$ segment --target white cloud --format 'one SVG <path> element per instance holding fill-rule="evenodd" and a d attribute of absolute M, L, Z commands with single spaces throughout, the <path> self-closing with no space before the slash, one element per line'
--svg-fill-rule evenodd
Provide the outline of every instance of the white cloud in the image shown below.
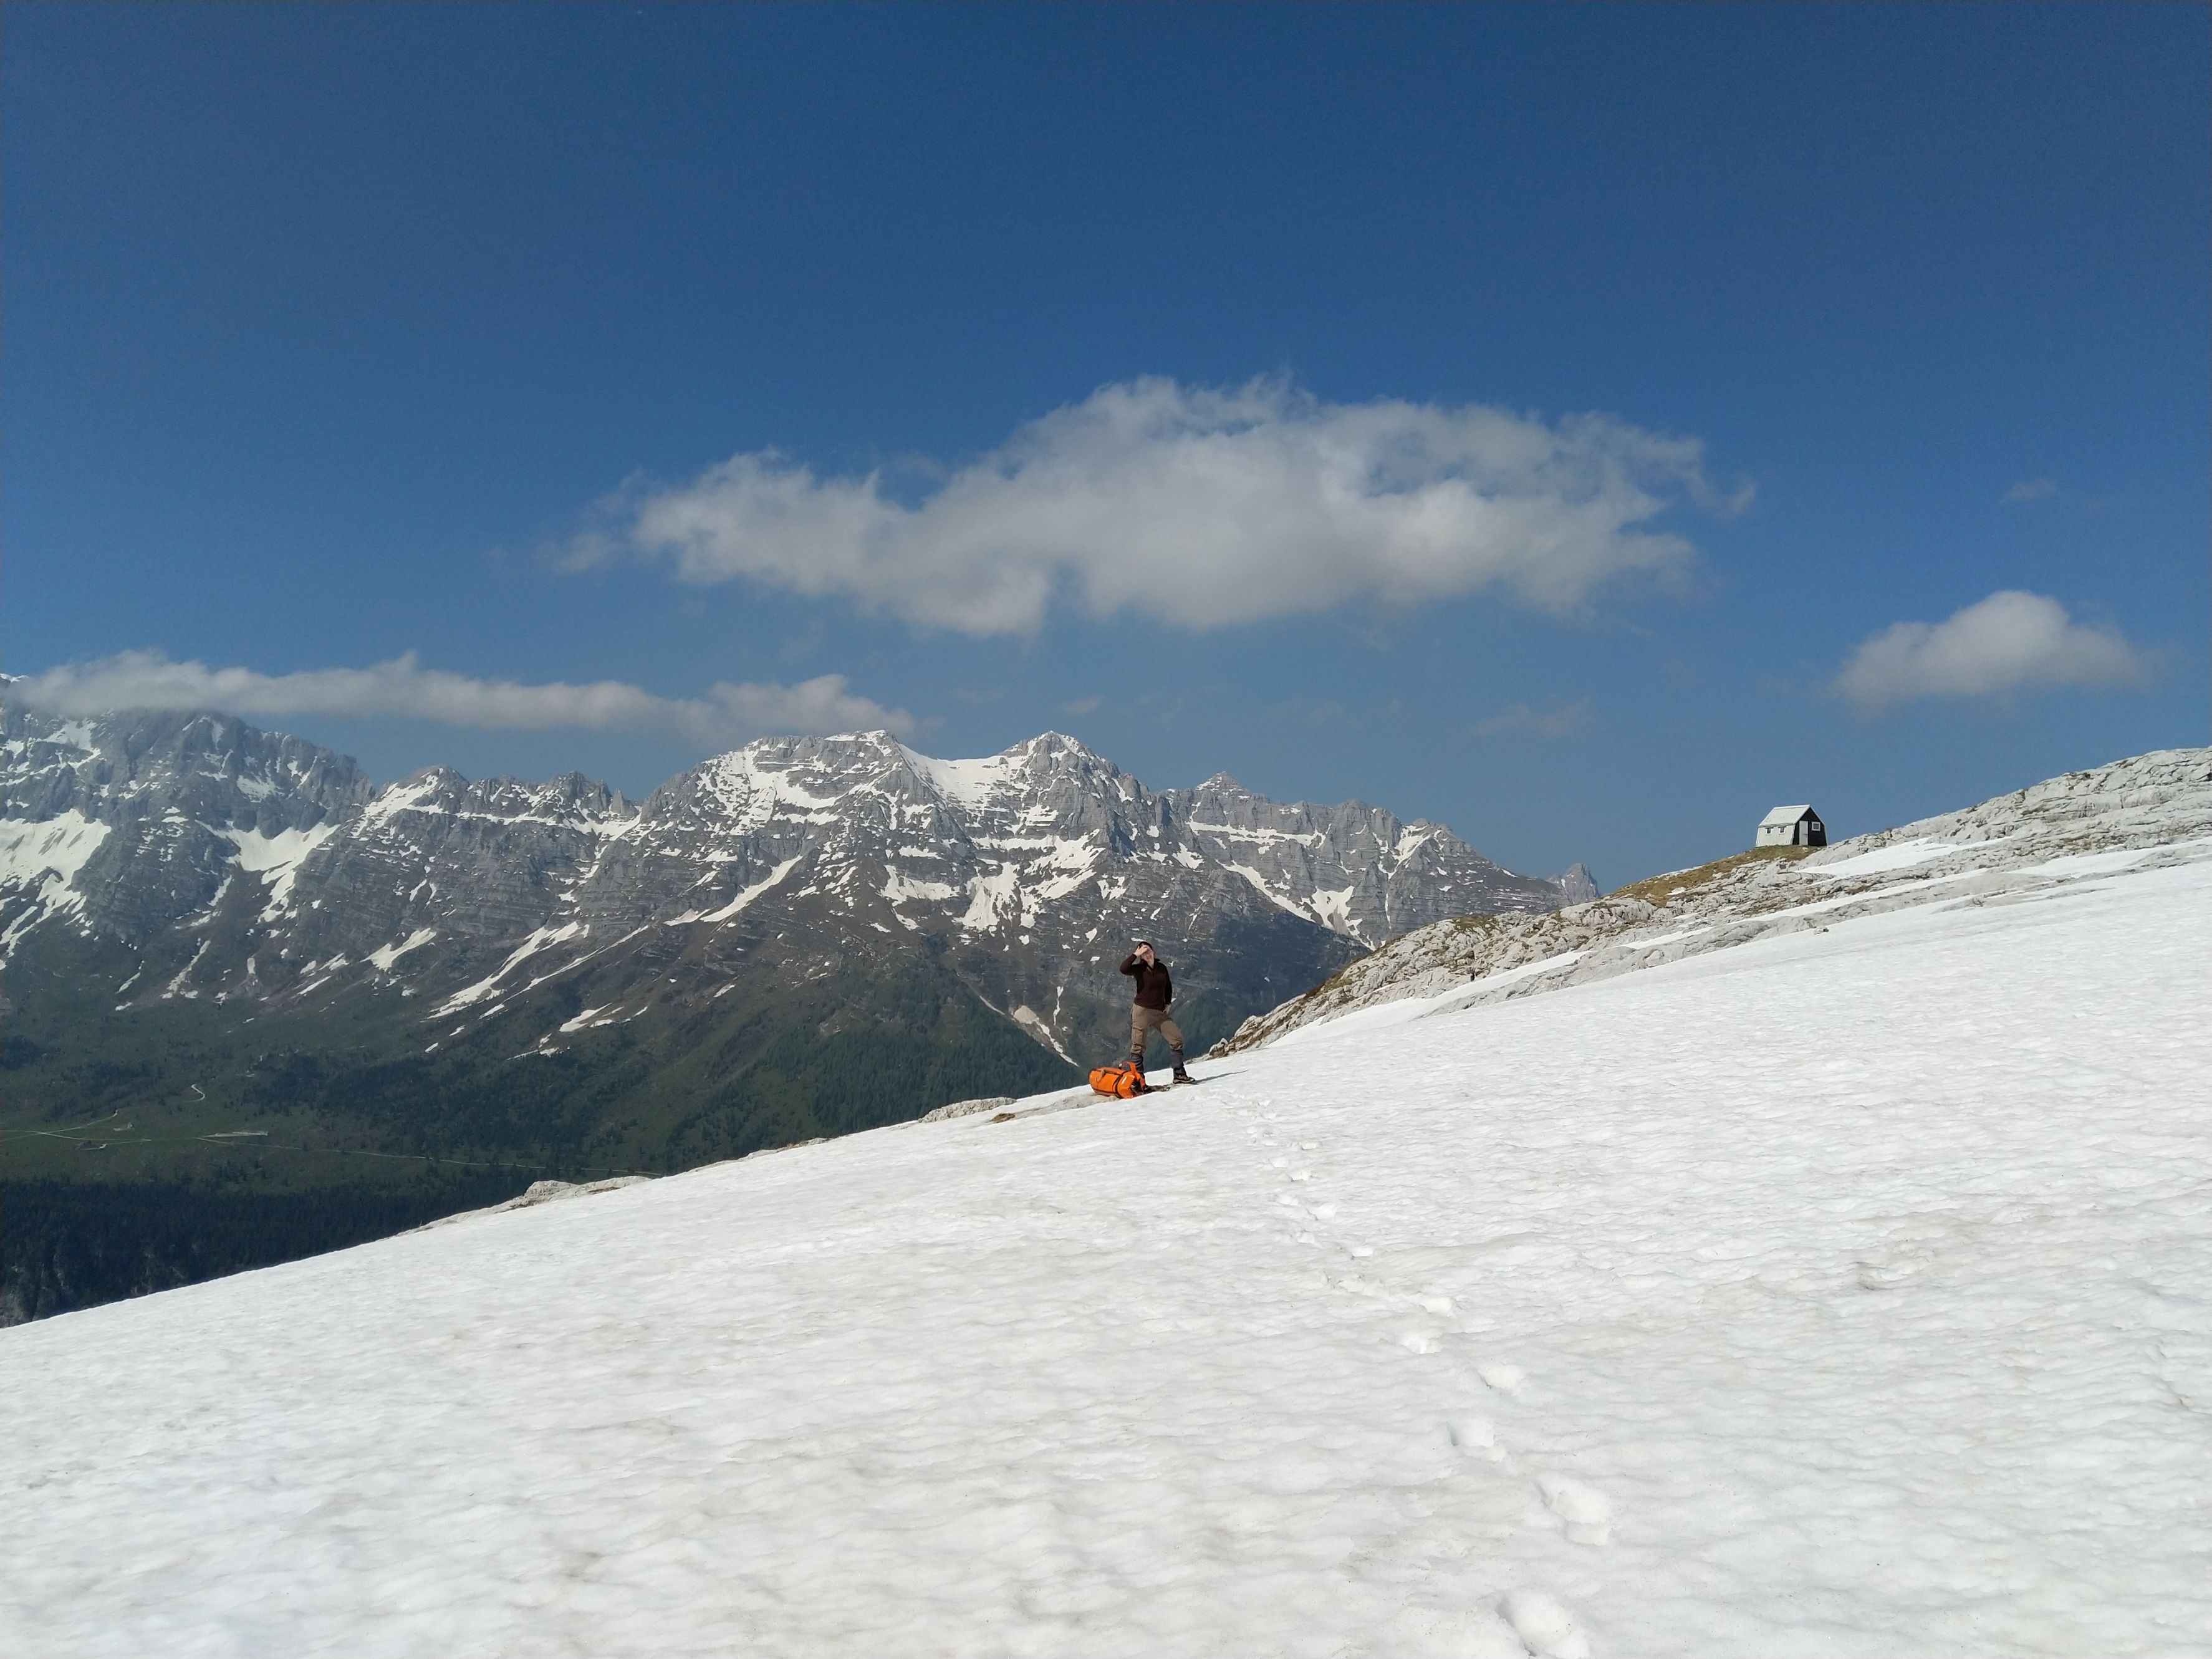
<path fill-rule="evenodd" d="M 1689 543 L 1650 524 L 1680 502 L 1731 511 L 1750 496 L 1721 499 L 1704 480 L 1702 445 L 1590 414 L 1553 423 L 1479 405 L 1325 403 L 1277 380 L 1216 391 L 1151 378 L 1113 386 L 1018 428 L 997 449 L 951 472 L 917 502 L 887 493 L 882 474 L 825 477 L 772 450 L 738 454 L 678 489 L 638 490 L 607 507 L 605 524 L 570 545 L 572 562 L 594 563 L 623 552 L 671 560 L 681 580 L 704 584 L 746 578 L 805 595 L 843 597 L 916 623 L 975 635 L 1032 632 L 1057 601 L 1103 617 L 1126 610 L 1200 629 L 1370 602 L 1396 606 L 1494 589 L 1543 610 L 1574 611 L 1607 583 L 1632 573 L 1679 573 L 1694 561 Z"/>
<path fill-rule="evenodd" d="M 1832 688 L 1868 714 L 1914 700 L 1936 697 L 1997 697 L 2034 686 L 2106 686 L 2139 684 L 2148 676 L 2146 661 L 2116 629 L 2074 622 L 2057 599 L 2022 591 L 2000 591 L 1954 614 L 1943 623 L 1899 622 L 1867 639 L 1854 650 Z"/>
<path fill-rule="evenodd" d="M 1524 702 L 1474 725 L 1472 734 L 1480 738 L 1511 733 L 1524 733 L 1541 738 L 1556 739 L 1576 736 L 1591 726 L 1593 702 L 1588 698 L 1539 710 Z"/>
<path fill-rule="evenodd" d="M 8 696 L 61 713 L 86 714 L 120 708 L 216 709 L 244 716 L 332 715 L 410 719 L 475 728 L 613 730 L 665 735 L 716 745 L 760 735 L 884 728 L 905 733 L 915 726 L 910 715 L 854 694 L 842 676 L 827 675 L 793 684 L 718 683 L 702 698 L 672 700 L 623 682 L 523 684 L 422 669 L 413 653 L 368 667 L 313 670 L 278 675 L 173 659 L 156 651 L 134 651 L 15 679 Z"/>
<path fill-rule="evenodd" d="M 2055 481 L 2045 476 L 2016 482 L 2008 488 L 2001 499 L 2001 505 L 2024 504 L 2053 496 L 2060 493 L 2060 488 Z"/>

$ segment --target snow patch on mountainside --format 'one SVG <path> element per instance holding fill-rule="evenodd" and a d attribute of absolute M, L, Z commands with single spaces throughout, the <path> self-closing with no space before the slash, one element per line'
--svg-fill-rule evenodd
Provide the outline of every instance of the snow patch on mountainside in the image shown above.
<path fill-rule="evenodd" d="M 409 811 L 422 810 L 433 805 L 440 791 L 441 780 L 434 770 L 388 786 L 378 792 L 364 809 L 358 822 L 363 830 L 371 830 Z"/>
<path fill-rule="evenodd" d="M 111 827 L 71 810 L 40 822 L 0 821 L 0 890 L 46 889 L 50 904 L 82 903 L 70 890 L 76 876 L 109 835 Z"/>
<path fill-rule="evenodd" d="M 571 922 L 557 927 L 540 927 L 526 936 L 493 973 L 458 991 L 434 1007 L 428 1018 L 443 1018 L 499 994 L 498 987 L 508 974 L 532 957 L 556 945 L 581 937 L 589 931 L 581 922 Z"/>
<path fill-rule="evenodd" d="M 715 925 L 732 919 L 761 897 L 780 885 L 802 861 L 803 855 L 796 855 L 778 864 L 766 878 L 740 890 L 726 903 L 709 910 L 686 911 L 667 918 L 672 926 L 700 921 Z"/>
<path fill-rule="evenodd" d="M 74 885 L 76 876 L 109 835 L 109 827 L 70 810 L 40 822 L 0 821 L 0 905 L 12 902 L 18 908 L 0 933 L 0 960 L 5 960 L 31 929 L 56 916 L 82 917 L 85 900 Z"/>
<path fill-rule="evenodd" d="M 110 826 L 88 819 L 80 812 L 67 811 L 40 823 L 0 821 L 0 884 L 37 885 L 56 881 L 66 889 L 109 833 Z"/>
<path fill-rule="evenodd" d="M 436 937 L 436 929 L 422 928 L 412 933 L 404 939 L 384 946 L 368 955 L 367 959 L 381 972 L 390 973 L 399 958 L 434 940 Z"/>
<path fill-rule="evenodd" d="M 1054 1052 L 1072 1065 L 1077 1064 L 1075 1058 L 1062 1047 L 1054 1035 L 1048 1024 L 1033 1009 L 1024 1004 L 1011 1010 L 1011 1018 L 1037 1041 Z"/>
<path fill-rule="evenodd" d="M 769 764 L 764 745 L 754 745 L 708 761 L 697 772 L 704 793 L 719 801 L 728 815 L 730 831 L 741 834 L 760 829 L 781 816 L 804 822 L 829 822 L 842 792 L 817 792 L 807 787 L 788 767 Z"/>
<path fill-rule="evenodd" d="M 220 833 L 235 847 L 238 867 L 263 877 L 269 884 L 269 893 L 264 914 L 271 917 L 291 908 L 291 892 L 299 866 L 305 858 L 330 838 L 338 826 L 327 823 L 307 829 L 289 829 L 273 835 L 230 830 Z"/>
<path fill-rule="evenodd" d="M 1223 867 L 1243 878 L 1272 903 L 1283 909 L 1308 919 L 1313 919 L 1309 907 L 1299 905 L 1275 890 L 1261 872 L 1248 865 L 1223 860 Z"/>
<path fill-rule="evenodd" d="M 972 876 L 969 884 L 969 903 L 967 910 L 957 919 L 959 927 L 971 932 L 987 931 L 1000 926 L 1006 920 L 1020 915 L 1019 872 L 1008 865 Z"/>
<path fill-rule="evenodd" d="M 902 746 L 902 752 L 913 770 L 942 796 L 967 807 L 979 807 L 988 804 L 995 794 L 1008 787 L 1012 769 L 1007 755 L 960 760 L 939 760 Z"/>

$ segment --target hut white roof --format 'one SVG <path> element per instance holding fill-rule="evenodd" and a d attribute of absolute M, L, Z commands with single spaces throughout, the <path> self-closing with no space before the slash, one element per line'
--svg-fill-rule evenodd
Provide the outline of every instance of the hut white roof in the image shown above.
<path fill-rule="evenodd" d="M 1809 804 L 1776 806 L 1761 820 L 1759 827 L 1763 828 L 1795 823 L 1814 810 Z"/>

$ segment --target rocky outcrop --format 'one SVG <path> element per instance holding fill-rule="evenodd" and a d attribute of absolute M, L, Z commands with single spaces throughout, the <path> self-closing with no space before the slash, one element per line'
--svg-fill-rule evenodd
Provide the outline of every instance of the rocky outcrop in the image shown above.
<path fill-rule="evenodd" d="M 1632 884 L 1611 895 L 1541 915 L 1468 916 L 1440 922 L 1400 937 L 1300 997 L 1249 1020 L 1215 1052 L 1227 1054 L 1262 1045 L 1347 1016 L 1403 1003 L 1407 1018 L 1534 994 L 1796 931 L 1926 902 L 1989 904 L 2057 891 L 2118 866 L 2212 857 L 2212 750 L 2164 750 L 2062 776 L 1967 808 L 1819 849 L 1765 848 Z"/>

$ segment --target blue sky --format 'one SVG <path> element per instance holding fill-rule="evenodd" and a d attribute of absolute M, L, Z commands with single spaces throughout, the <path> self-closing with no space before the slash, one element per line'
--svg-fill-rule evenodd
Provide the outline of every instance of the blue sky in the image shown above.
<path fill-rule="evenodd" d="M 2206 740 L 2212 603 L 2212 14 L 2201 7 L 855 8 L 10 6 L 0 21 L 0 652 L 51 700 L 209 701 L 357 753 L 380 779 L 441 759 L 474 775 L 585 769 L 633 793 L 752 732 L 892 720 L 929 753 L 988 753 L 1049 726 L 1073 732 L 1158 787 L 1225 770 L 1279 798 L 1363 799 L 1444 822 L 1517 869 L 1589 861 L 1607 885 L 1736 848 L 1771 804 L 1813 799 L 1838 834 L 1879 827 L 2130 752 Z"/>

